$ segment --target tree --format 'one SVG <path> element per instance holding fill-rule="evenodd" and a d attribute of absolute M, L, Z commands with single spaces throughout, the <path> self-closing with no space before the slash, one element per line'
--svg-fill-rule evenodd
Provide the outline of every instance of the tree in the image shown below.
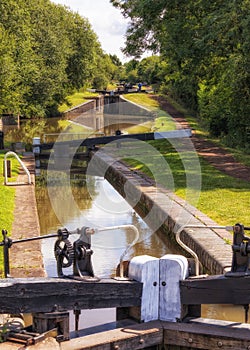
<path fill-rule="evenodd" d="M 139 81 L 146 82 L 149 84 L 158 84 L 160 81 L 159 75 L 160 67 L 160 57 L 158 56 L 150 56 L 152 57 L 143 58 L 138 65 L 138 75 Z"/>
<path fill-rule="evenodd" d="M 250 146 L 250 115 L 249 111 L 250 81 L 249 63 L 250 51 L 250 0 L 219 0 L 215 1 L 195 0 L 186 1 L 178 0 L 111 0 L 112 4 L 120 9 L 125 17 L 130 17 L 131 21 L 126 36 L 126 45 L 124 52 L 136 58 L 146 50 L 152 50 L 159 53 L 162 61 L 166 63 L 163 70 L 164 76 L 160 74 L 163 88 L 176 99 L 181 101 L 198 113 L 206 120 L 212 133 L 223 137 L 233 145 L 237 144 Z"/>
<path fill-rule="evenodd" d="M 113 63 L 109 55 L 104 53 L 100 50 L 96 52 L 95 59 L 95 65 L 96 63 L 95 69 L 96 73 L 93 79 L 93 87 L 97 89 L 103 89 L 107 88 L 109 82 L 114 78 L 116 71 L 116 67 Z"/>
<path fill-rule="evenodd" d="M 96 62 L 99 54 L 98 64 L 101 65 L 101 59 L 106 60 L 104 56 L 96 35 L 93 31 L 87 19 L 63 6 L 54 4 L 48 0 L 17 0 L 1 0 L 0 5 L 0 36 L 1 40 L 0 47 L 0 113 L 19 113 L 29 117 L 40 116 L 47 116 L 56 113 L 58 105 L 64 100 L 65 96 L 77 89 L 91 83 L 94 78 L 98 73 Z"/>

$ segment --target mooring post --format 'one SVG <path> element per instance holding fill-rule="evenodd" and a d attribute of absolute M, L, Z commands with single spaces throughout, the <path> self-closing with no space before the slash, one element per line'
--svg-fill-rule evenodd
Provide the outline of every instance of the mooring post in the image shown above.
<path fill-rule="evenodd" d="M 134 257 L 130 262 L 129 267 L 129 278 L 130 278 L 143 283 L 143 287 L 141 305 L 140 320 L 146 322 L 158 319 L 159 299 L 159 259 L 148 255 Z"/>
<path fill-rule="evenodd" d="M 180 255 L 167 254 L 159 259 L 151 256 L 146 255 L 134 257 L 129 264 L 129 278 L 130 278 L 143 283 L 143 288 L 141 304 L 140 320 L 146 322 L 160 319 L 159 320 L 172 322 L 176 322 L 184 316 L 183 308 L 181 303 L 180 292 L 180 281 L 185 280 L 188 276 L 188 260 L 184 257 Z"/>
<path fill-rule="evenodd" d="M 10 238 L 8 237 L 7 236 L 7 230 L 2 230 L 3 240 L 3 245 L 4 265 L 4 274 L 5 278 L 6 278 L 10 277 L 10 273 L 9 258 L 9 249 L 11 246 L 12 242 Z"/>
<path fill-rule="evenodd" d="M 188 276 L 188 260 L 183 256 L 179 255 L 167 254 L 160 258 L 160 262 L 159 266 L 160 270 L 159 274 L 160 276 L 160 283 L 159 306 L 159 320 L 166 321 L 175 322 L 181 319 L 183 312 L 181 303 L 180 292 L 180 281 L 186 279 Z"/>
<path fill-rule="evenodd" d="M 33 140 L 33 145 L 32 143 L 33 148 L 33 152 L 35 156 L 40 154 L 41 150 L 40 149 L 41 144 L 40 137 L 34 137 Z"/>

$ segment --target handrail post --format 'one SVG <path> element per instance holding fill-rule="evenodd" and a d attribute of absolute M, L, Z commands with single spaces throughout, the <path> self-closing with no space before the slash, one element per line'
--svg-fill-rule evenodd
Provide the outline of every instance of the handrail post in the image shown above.
<path fill-rule="evenodd" d="M 4 176 L 5 178 L 4 183 L 5 185 L 9 185 L 12 183 L 8 183 L 7 176 L 8 178 L 7 167 L 7 158 L 9 155 L 13 155 L 17 160 L 27 175 L 28 179 L 28 184 L 32 184 L 30 172 L 29 171 L 25 165 L 16 153 L 12 151 L 9 151 L 5 154 L 4 159 Z"/>

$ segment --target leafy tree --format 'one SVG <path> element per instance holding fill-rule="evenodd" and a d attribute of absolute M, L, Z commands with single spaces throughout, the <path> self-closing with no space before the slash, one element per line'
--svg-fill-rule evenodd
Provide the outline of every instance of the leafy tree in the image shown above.
<path fill-rule="evenodd" d="M 152 57 L 147 57 L 142 59 L 138 65 L 138 75 L 139 81 L 146 82 L 149 84 L 156 84 L 160 82 L 159 74 L 160 68 L 160 57 L 158 56 L 150 56 Z"/>
<path fill-rule="evenodd" d="M 126 36 L 126 45 L 124 52 L 137 58 L 146 50 L 152 50 L 159 53 L 163 64 L 160 69 L 159 75 L 164 90 L 196 111 L 205 119 L 212 133 L 225 138 L 229 144 L 250 147 L 250 115 L 249 111 L 250 81 L 249 61 L 250 53 L 250 0 L 218 0 L 214 1 L 196 0 L 185 1 L 179 0 L 110 0 L 113 5 L 119 8 L 126 17 L 130 17 L 131 21 Z"/>
<path fill-rule="evenodd" d="M 108 83 L 113 79 L 116 71 L 116 66 L 113 64 L 111 59 L 109 55 L 103 53 L 99 50 L 96 55 L 95 57 L 96 69 L 97 73 L 94 78 L 93 81 L 93 87 L 97 89 L 103 89 L 107 88 Z"/>
<path fill-rule="evenodd" d="M 0 98 L 0 113 L 18 113 L 28 116 L 47 116 L 56 113 L 57 107 L 69 93 L 91 83 L 99 71 L 99 67 L 107 65 L 101 61 L 107 61 L 103 53 L 100 44 L 87 19 L 63 6 L 54 4 L 48 0 L 16 0 L 1 0 L 0 5 Z M 109 79 L 113 65 L 110 60 L 112 68 L 108 69 L 105 79 Z"/>
<path fill-rule="evenodd" d="M 11 54 L 11 49 L 14 45 L 13 39 L 4 28 L 0 27 L 0 102 L 1 100 L 0 109 L 0 114 L 8 110 L 11 111 L 18 109 L 18 94 L 16 90 L 12 87 L 15 86 L 15 64 L 13 58 Z"/>
<path fill-rule="evenodd" d="M 127 81 L 125 82 L 130 83 L 135 84 L 138 80 L 138 70 L 139 60 L 132 59 L 124 64 L 124 74 L 122 78 L 124 78 L 121 80 Z"/>
<path fill-rule="evenodd" d="M 112 62 L 115 66 L 120 67 L 122 66 L 122 63 L 117 55 L 115 54 L 111 55 L 113 54 L 109 54 L 109 56 Z"/>

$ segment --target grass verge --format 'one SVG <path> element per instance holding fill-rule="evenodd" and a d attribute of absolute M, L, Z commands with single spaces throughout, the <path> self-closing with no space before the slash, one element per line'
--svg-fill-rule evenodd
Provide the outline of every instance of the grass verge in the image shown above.
<path fill-rule="evenodd" d="M 194 197 L 199 196 L 196 203 L 190 203 L 212 219 L 221 225 L 232 225 L 237 222 L 241 222 L 246 225 L 249 225 L 249 216 L 250 198 L 249 194 L 250 188 L 250 183 L 233 178 L 217 170 L 202 158 L 199 156 L 201 183 L 200 192 L 198 187 L 191 188 L 187 189 L 187 178 L 195 177 L 195 173 L 192 174 L 192 170 L 184 169 L 183 163 L 178 152 L 165 140 L 150 141 L 150 143 L 164 158 L 171 170 L 171 175 L 173 178 L 173 191 L 179 196 L 189 201 L 187 197 L 187 191 L 194 191 Z M 195 129 L 197 134 L 201 137 L 209 138 L 208 132 L 203 127 L 199 120 L 190 115 L 175 104 L 175 107 L 184 113 L 192 128 Z M 128 100 L 133 100 L 133 102 L 158 110 L 159 106 L 155 100 L 149 101 L 150 97 L 143 94 L 131 94 L 131 98 L 128 94 Z M 136 160 L 126 159 L 132 168 L 139 170 L 152 177 L 152 174 L 148 165 L 152 163 L 152 159 L 147 159 L 144 164 Z M 226 149 L 234 155 L 237 160 L 247 165 L 250 165 L 250 156 L 239 150 Z M 157 180 L 168 189 L 169 184 L 165 182 L 166 176 L 164 178 L 164 170 L 160 170 Z M 215 140 L 210 138 L 210 140 L 219 144 L 219 140 Z M 162 162 L 159 155 L 159 163 Z M 153 162 L 157 165 L 157 159 Z"/>
<path fill-rule="evenodd" d="M 5 186 L 4 183 L 3 171 L 4 155 L 7 152 L 1 149 L 0 154 L 0 172 L 1 176 L 0 187 L 0 195 L 1 199 L 0 204 L 0 226 L 1 230 L 7 230 L 10 237 L 12 229 L 12 225 L 14 218 L 15 195 L 15 188 L 11 186 Z M 17 177 L 18 171 L 18 163 L 15 159 L 11 158 L 12 177 L 11 180 L 15 181 Z M 2 250 L 1 248 L 0 259 L 0 271 L 2 270 L 3 262 L 3 257 Z"/>
<path fill-rule="evenodd" d="M 172 119 L 170 115 L 164 111 L 160 109 L 159 103 L 151 98 L 148 94 L 144 93 L 135 93 L 131 94 L 126 94 L 125 99 L 132 102 L 144 107 L 148 109 L 154 113 L 155 115 L 155 119 L 153 122 L 147 123 L 147 127 L 149 128 L 149 131 L 160 131 L 158 132 L 164 131 L 175 130 L 176 128 L 175 124 Z"/>
<path fill-rule="evenodd" d="M 99 95 L 92 92 L 85 91 L 79 90 L 81 91 L 76 92 L 73 94 L 66 97 L 66 102 L 61 105 L 58 109 L 60 113 L 62 113 L 85 102 L 86 102 L 93 97 L 97 96 Z"/>

